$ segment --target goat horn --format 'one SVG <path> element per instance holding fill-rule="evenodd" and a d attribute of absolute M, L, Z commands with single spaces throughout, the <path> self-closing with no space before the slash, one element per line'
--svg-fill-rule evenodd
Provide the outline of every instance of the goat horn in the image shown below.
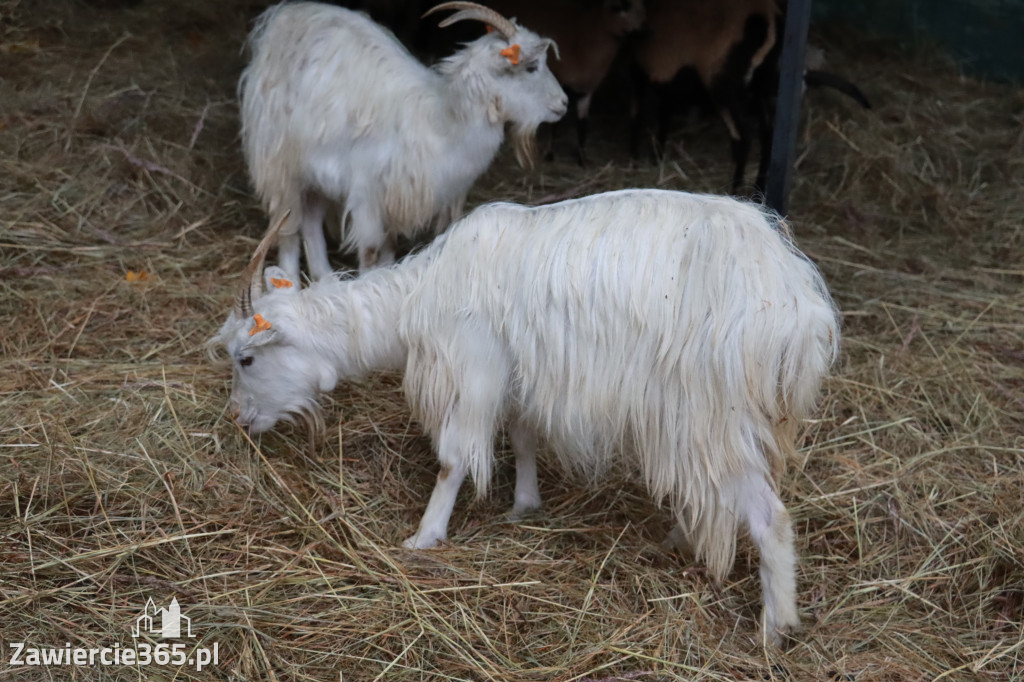
<path fill-rule="evenodd" d="M 247 318 L 253 315 L 252 300 L 261 293 L 262 286 L 261 282 L 263 265 L 269 248 L 276 240 L 277 235 L 290 215 L 290 210 L 285 212 L 267 232 L 256 249 L 252 258 L 242 274 L 242 280 L 240 288 L 236 296 L 235 312 L 240 318 Z"/>
<path fill-rule="evenodd" d="M 508 40 L 512 40 L 518 29 L 514 23 L 493 9 L 484 6 L 473 2 L 454 1 L 439 4 L 427 11 L 421 18 L 439 11 L 448 10 L 461 10 L 438 23 L 440 27 L 444 28 L 463 20 L 476 20 L 490 25 Z"/>

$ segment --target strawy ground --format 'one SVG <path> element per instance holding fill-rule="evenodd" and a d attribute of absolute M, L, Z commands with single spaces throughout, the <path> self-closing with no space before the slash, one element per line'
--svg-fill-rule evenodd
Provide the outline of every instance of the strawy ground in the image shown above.
<path fill-rule="evenodd" d="M 325 400 L 326 430 L 311 454 L 305 430 L 287 427 L 252 442 L 226 415 L 229 369 L 207 357 L 204 345 L 228 312 L 238 275 L 266 225 L 240 159 L 234 87 L 241 67 L 240 45 L 260 2 L 149 2 L 125 9 L 56 0 L 2 1 L 0 15 L 0 679 L 25 680 L 705 680 L 1008 681 L 1024 675 L 1024 92 L 969 79 L 936 54 L 906 54 L 880 43 L 824 38 L 833 69 L 860 83 L 876 106 L 866 112 L 832 92 L 809 92 L 790 216 L 799 244 L 823 269 L 844 316 L 843 354 L 782 486 L 797 533 L 802 630 L 787 651 L 764 649 L 756 635 L 760 593 L 756 554 L 745 539 L 726 584 L 711 584 L 700 567 L 657 548 L 670 522 L 624 471 L 592 486 L 542 466 L 543 513 L 517 525 L 501 516 L 511 499 L 511 465 L 504 443 L 497 485 L 488 500 L 474 504 L 468 484 L 452 517 L 450 546 L 425 553 L 400 549 L 425 505 L 436 471 L 429 442 L 407 412 L 397 375 L 381 375 L 341 387 Z M 600 100 L 588 167 L 580 168 L 566 152 L 526 174 L 504 153 L 473 190 L 472 203 L 501 198 L 533 203 L 632 185 L 722 192 L 729 175 L 728 142 L 719 122 L 681 120 L 662 164 L 632 164 L 625 152 L 624 100 Z M 219 663 L 199 672 L 187 666 L 51 668 L 10 666 L 11 642 L 43 647 L 135 646 L 130 630 L 150 596 L 160 607 L 177 598 L 194 629 L 190 646 L 219 646 Z"/>

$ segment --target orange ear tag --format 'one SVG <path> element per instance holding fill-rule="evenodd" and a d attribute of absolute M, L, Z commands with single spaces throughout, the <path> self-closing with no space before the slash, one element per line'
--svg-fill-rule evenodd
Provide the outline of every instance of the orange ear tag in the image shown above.
<path fill-rule="evenodd" d="M 501 51 L 500 54 L 505 57 L 514 65 L 518 65 L 520 56 L 521 48 L 519 44 L 514 44 L 509 47 Z"/>
<path fill-rule="evenodd" d="M 270 282 L 272 286 L 278 289 L 283 288 L 290 288 L 294 285 L 291 281 L 283 278 L 271 278 Z"/>
<path fill-rule="evenodd" d="M 271 324 L 267 321 L 259 314 L 255 314 L 253 317 L 255 324 L 248 334 L 252 336 L 259 332 L 265 331 L 271 329 Z"/>

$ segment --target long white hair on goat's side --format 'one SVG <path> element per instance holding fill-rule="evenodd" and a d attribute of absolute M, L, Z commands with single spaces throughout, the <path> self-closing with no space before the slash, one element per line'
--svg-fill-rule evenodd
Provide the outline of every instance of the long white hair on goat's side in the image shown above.
<path fill-rule="evenodd" d="M 500 203 L 481 207 L 451 231 L 434 263 L 405 305 L 401 333 L 412 341 L 405 387 L 418 417 L 436 434 L 454 399 L 453 387 L 470 385 L 481 377 L 439 377 L 440 367 L 459 372 L 460 361 L 435 362 L 427 355 L 457 351 L 423 344 L 422 339 L 450 339 L 452 324 L 470 318 L 499 342 L 491 352 L 507 355 L 515 374 L 508 378 L 509 399 L 548 437 L 563 466 L 593 476 L 605 469 L 616 451 L 631 452 L 655 500 L 667 499 L 715 576 L 732 565 L 737 519 L 730 514 L 733 505 L 713 502 L 710 497 L 726 494 L 721 484 L 745 472 L 760 472 L 773 481 L 783 469 L 798 423 L 813 407 L 821 380 L 838 350 L 837 314 L 817 269 L 793 245 L 775 214 L 728 198 L 629 190 L 536 209 Z M 471 464 L 470 471 L 480 495 L 487 489 L 492 467 L 490 446 L 470 449 L 488 456 Z"/>

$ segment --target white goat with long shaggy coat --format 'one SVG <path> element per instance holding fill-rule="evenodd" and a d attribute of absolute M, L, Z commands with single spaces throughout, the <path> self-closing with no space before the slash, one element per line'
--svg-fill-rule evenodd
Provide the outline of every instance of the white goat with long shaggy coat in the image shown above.
<path fill-rule="evenodd" d="M 404 544 L 420 549 L 444 540 L 458 489 L 468 473 L 483 496 L 492 477 L 495 432 L 507 421 L 516 460 L 515 514 L 539 507 L 534 440 L 541 435 L 563 467 L 592 475 L 605 469 L 614 456 L 635 463 L 655 501 L 666 500 L 679 524 L 672 537 L 685 542 L 720 580 L 733 564 L 737 527 L 745 526 L 760 550 L 766 632 L 773 641 L 796 622 L 794 546 L 789 518 L 776 489 L 801 421 L 809 413 L 840 341 L 837 314 L 817 268 L 795 248 L 777 216 L 757 206 L 722 197 L 653 190 L 625 190 L 539 207 L 495 203 L 478 208 L 421 252 L 352 281 L 323 280 L 302 291 L 282 285 L 280 268 L 267 269 L 268 294 L 261 294 L 257 274 L 267 241 L 251 262 L 237 306 L 212 343 L 226 345 L 234 365 L 232 400 L 241 423 L 256 433 L 315 407 L 318 392 L 332 390 L 339 380 L 382 368 L 405 369 L 404 387 L 413 412 L 432 437 L 442 469 L 418 530 Z"/>
<path fill-rule="evenodd" d="M 528 164 L 534 134 L 540 123 L 557 121 L 566 111 L 567 97 L 545 64 L 550 42 L 487 8 L 467 2 L 447 2 L 431 10 L 458 9 L 442 26 L 464 19 L 484 21 L 495 29 L 430 69 L 418 62 L 391 34 L 360 13 L 316 2 L 274 5 L 260 17 L 250 37 L 252 58 L 239 83 L 243 147 L 252 183 L 273 221 L 291 211 L 280 237 L 279 263 L 298 283 L 301 233 L 311 277 L 318 280 L 331 274 L 322 225 L 329 206 L 339 205 L 345 242 L 358 250 L 360 270 L 394 261 L 394 237 L 411 234 L 431 224 L 443 228 L 460 214 L 471 183 L 490 165 L 502 141 L 506 124 L 511 125 L 520 164 Z"/>

